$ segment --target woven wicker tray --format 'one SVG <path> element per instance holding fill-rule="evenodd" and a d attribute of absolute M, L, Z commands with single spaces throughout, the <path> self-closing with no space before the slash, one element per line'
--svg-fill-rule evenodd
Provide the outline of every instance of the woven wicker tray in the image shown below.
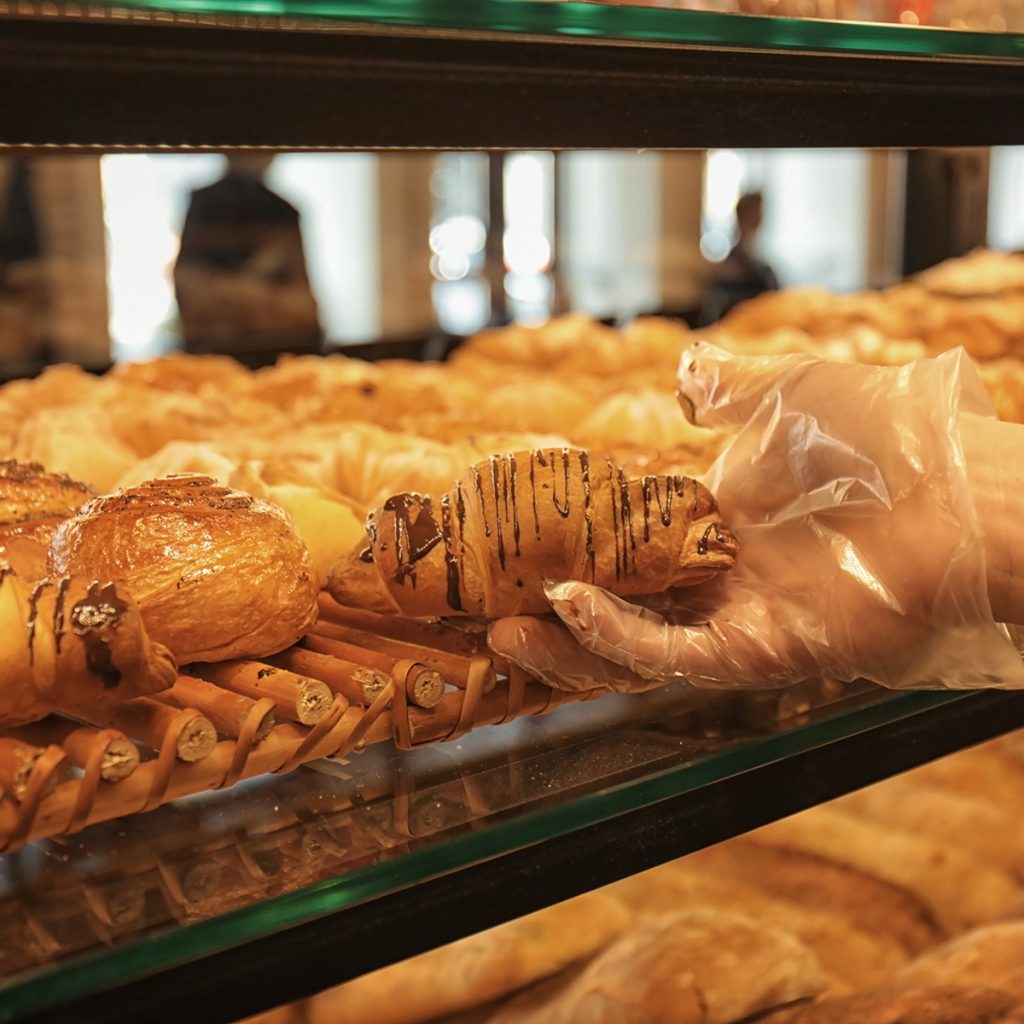
<path fill-rule="evenodd" d="M 187 706 L 162 694 L 110 706 L 90 725 L 56 716 L 0 737 L 0 770 L 6 787 L 0 802 L 0 852 L 12 851 L 32 840 L 74 833 L 94 823 L 145 812 L 182 797 L 235 784 L 241 780 L 269 772 L 287 773 L 315 759 L 350 755 L 372 743 L 392 742 L 401 749 L 457 739 L 473 728 L 546 713 L 563 704 L 592 699 L 604 690 L 567 693 L 550 689 L 488 652 L 483 636 L 438 624 L 383 617 L 340 606 L 321 594 L 319 623 L 297 646 L 270 659 L 189 668 L 182 676 L 192 698 Z M 112 749 L 133 756 L 111 758 Z M 312 691 L 320 701 L 303 699 Z M 193 742 L 208 735 L 208 745 Z"/>

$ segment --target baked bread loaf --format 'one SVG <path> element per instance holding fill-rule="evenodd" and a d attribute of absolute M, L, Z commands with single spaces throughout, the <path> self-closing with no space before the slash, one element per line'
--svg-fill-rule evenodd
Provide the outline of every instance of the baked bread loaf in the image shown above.
<path fill-rule="evenodd" d="M 629 916 L 617 901 L 598 893 L 591 893 L 508 923 L 387 968 L 372 973 L 313 997 L 306 1005 L 306 1024 L 333 1024 L 340 1021 L 366 1021 L 375 1024 L 413 1024 L 486 1003 L 593 955 L 623 931 Z"/>
<path fill-rule="evenodd" d="M 20 463 L 15 460 L 1 460 L 0 465 L 0 561 L 10 566 L 24 580 L 38 580 L 46 575 L 47 551 L 52 534 L 59 522 L 73 515 L 93 494 L 88 487 L 61 474 L 48 473 L 39 463 Z"/>
<path fill-rule="evenodd" d="M 982 863 L 997 868 L 1011 877 L 1024 880 L 1024 824 L 1010 806 L 1003 810 L 967 795 L 931 787 L 917 781 L 913 772 L 903 776 L 895 777 L 842 798 L 832 805 L 838 809 L 902 833 L 923 836 L 962 851 Z"/>
<path fill-rule="evenodd" d="M 72 710 L 107 698 L 126 699 L 170 688 L 176 676 L 176 666 L 169 650 L 149 638 L 137 608 L 122 588 L 87 577 L 67 577 L 30 583 L 17 577 L 7 566 L 0 566 L 0 625 L 5 641 L 0 647 L 0 724 L 12 726 L 40 719 L 56 709 Z"/>
<path fill-rule="evenodd" d="M 869 933 L 856 928 L 840 914 L 788 902 L 761 892 L 754 885 L 688 868 L 688 860 L 684 858 L 617 883 L 607 890 L 640 917 L 656 917 L 697 904 L 754 917 L 793 934 L 816 955 L 830 982 L 830 990 L 843 992 L 880 985 L 908 961 L 908 955 L 895 940 L 883 933 Z"/>
<path fill-rule="evenodd" d="M 941 924 L 951 933 L 993 920 L 1002 915 L 1020 893 L 1019 887 L 1005 874 L 955 849 L 920 836 L 898 832 L 847 815 L 828 806 L 820 806 L 761 828 L 750 835 L 753 841 L 779 847 L 806 850 L 867 871 L 912 891 L 930 906 Z"/>
<path fill-rule="evenodd" d="M 907 985 L 933 984 L 954 985 L 959 987 L 982 986 L 1009 993 L 1024 1003 L 1024 921 L 1007 921 L 984 926 L 957 937 L 945 944 L 930 951 L 901 970 L 894 980 Z"/>
<path fill-rule="evenodd" d="M 948 934 L 938 921 L 929 903 L 916 891 L 872 873 L 871 865 L 860 867 L 837 861 L 808 849 L 769 845 L 748 837 L 740 837 L 690 855 L 685 862 L 689 870 L 700 870 L 749 884 L 770 895 L 806 908 L 838 915 L 859 931 L 889 937 L 910 955 L 916 955 L 943 940 Z"/>
<path fill-rule="evenodd" d="M 266 656 L 296 643 L 316 619 L 317 586 L 308 551 L 282 509 L 243 493 L 220 486 L 208 477 L 183 475 L 153 481 L 89 501 L 77 516 L 62 523 L 54 534 L 49 555 L 51 572 L 109 576 L 126 586 L 136 599 L 150 635 L 170 648 L 180 663 Z"/>
<path fill-rule="evenodd" d="M 960 988 L 939 984 L 933 986 L 887 987 L 782 1010 L 759 1019 L 759 1024 L 1021 1024 L 1024 1020 L 1018 1000 L 1004 992 L 984 987 Z"/>
<path fill-rule="evenodd" d="M 566 448 L 516 452 L 474 465 L 448 493 L 437 498 L 411 493 L 393 495 L 367 519 L 368 541 L 336 565 L 327 586 L 338 602 L 371 610 L 417 616 L 469 614 L 491 617 L 542 613 L 550 609 L 543 588 L 545 579 L 574 579 L 592 582 L 622 596 L 658 593 L 671 587 L 698 584 L 731 567 L 738 551 L 734 535 L 720 520 L 714 497 L 697 480 L 674 476 L 631 479 L 609 462 L 592 462 L 587 451 Z"/>
<path fill-rule="evenodd" d="M 526 994 L 496 1014 L 492 1024 L 647 1024 L 670 1021 L 674 1024 L 732 1024 L 752 1015 L 818 994 L 826 986 L 824 977 L 814 956 L 791 934 L 743 916 L 707 907 L 698 907 L 659 918 L 633 929 L 606 949 L 560 989 L 541 1002 Z"/>

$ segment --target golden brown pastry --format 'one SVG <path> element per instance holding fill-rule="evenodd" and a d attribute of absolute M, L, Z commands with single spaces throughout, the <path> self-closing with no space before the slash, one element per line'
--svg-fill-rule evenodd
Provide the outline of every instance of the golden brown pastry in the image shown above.
<path fill-rule="evenodd" d="M 759 1019 L 759 1024 L 1020 1024 L 1024 1019 L 1019 1013 L 1019 1001 L 1007 993 L 984 987 L 959 988 L 941 983 L 933 985 L 904 987 L 895 985 L 782 1010 Z"/>
<path fill-rule="evenodd" d="M 941 941 L 947 934 L 937 920 L 934 911 L 916 892 L 875 875 L 871 871 L 835 861 L 808 850 L 770 846 L 742 836 L 686 857 L 687 869 L 705 871 L 751 885 L 775 897 L 807 908 L 840 916 L 858 931 L 890 937 L 910 955 L 915 955 Z"/>
<path fill-rule="evenodd" d="M 971 797 L 1004 812 L 1008 809 L 1024 807 L 1024 763 L 1007 754 L 1001 745 L 991 743 L 966 749 L 915 769 L 910 776 L 915 782 L 946 792 L 951 792 Z"/>
<path fill-rule="evenodd" d="M 1014 921 L 987 925 L 955 938 L 945 944 L 930 951 L 900 971 L 895 980 L 905 984 L 940 984 L 963 986 L 983 986 L 1009 993 L 1019 1000 L 1024 1001 L 1024 922 Z"/>
<path fill-rule="evenodd" d="M 571 430 L 571 436 L 577 444 L 600 450 L 607 446 L 618 444 L 632 444 L 651 451 L 660 451 L 686 445 L 699 449 L 716 447 L 720 444 L 720 436 L 714 431 L 694 426 L 684 416 L 678 401 L 672 392 L 643 388 L 613 395 L 597 406 Z"/>
<path fill-rule="evenodd" d="M 461 372 L 481 364 L 487 366 L 496 363 L 527 368 L 553 370 L 571 369 L 580 361 L 591 368 L 591 372 L 613 371 L 620 367 L 621 342 L 615 331 L 598 323 L 586 314 L 572 313 L 551 320 L 539 326 L 514 325 L 479 333 L 454 352 L 449 362 Z"/>
<path fill-rule="evenodd" d="M 283 510 L 241 492 L 223 488 L 207 477 L 184 475 L 157 480 L 88 502 L 77 516 L 60 524 L 52 540 L 49 559 L 52 572 L 102 575 L 125 584 L 136 598 L 151 636 L 170 647 L 180 663 L 264 656 L 286 648 L 302 636 L 315 620 L 317 587 L 309 553 Z"/>
<path fill-rule="evenodd" d="M 1019 358 L 1007 357 L 979 364 L 978 370 L 1000 418 L 1006 421 L 1020 423 L 1024 422 L 1024 365 Z"/>
<path fill-rule="evenodd" d="M 542 588 L 545 579 L 589 580 L 619 595 L 649 594 L 702 582 L 733 566 L 737 549 L 735 538 L 719 517 L 715 499 L 698 481 L 683 477 L 647 477 L 630 480 L 610 463 L 592 463 L 588 452 L 564 448 L 498 455 L 471 468 L 448 493 L 437 498 L 406 493 L 393 496 L 367 520 L 368 541 L 336 566 L 327 586 L 339 602 L 372 610 L 418 616 L 463 614 L 493 616 L 543 613 L 549 607 Z"/>
<path fill-rule="evenodd" d="M 614 899 L 593 892 L 373 973 L 315 996 L 306 1003 L 306 1024 L 333 1024 L 340 1021 L 366 1021 L 375 1024 L 412 1024 L 485 1003 L 591 956 L 624 930 L 629 916 Z"/>
<path fill-rule="evenodd" d="M 493 1024 L 703 1024 L 732 1024 L 760 1012 L 816 995 L 826 986 L 818 961 L 795 937 L 771 925 L 711 907 L 702 906 L 657 918 L 629 931 L 558 989 L 540 1000 L 528 993 L 494 1015 Z"/>
<path fill-rule="evenodd" d="M 892 830 L 845 814 L 830 806 L 820 806 L 762 828 L 751 834 L 751 840 L 772 846 L 805 850 L 870 872 L 914 892 L 930 905 L 939 921 L 951 933 L 994 919 L 1003 914 L 1021 890 L 1006 874 L 955 849 L 920 836 Z"/>
<path fill-rule="evenodd" d="M 21 423 L 8 454 L 22 462 L 37 462 L 47 467 L 51 472 L 67 474 L 90 485 L 100 492 L 109 491 L 136 461 L 136 453 L 124 443 L 106 421 L 104 405 L 98 402 L 94 404 L 82 403 L 45 409 L 35 412 Z"/>
<path fill-rule="evenodd" d="M 61 474 L 50 473 L 37 463 L 20 463 L 14 460 L 1 460 L 0 465 L 0 562 L 8 565 L 23 579 L 32 581 L 45 577 L 47 568 L 47 551 L 52 534 L 59 522 L 73 515 L 93 494 L 88 487 Z"/>
<path fill-rule="evenodd" d="M 170 688 L 177 674 L 174 661 L 168 649 L 150 640 L 138 610 L 124 589 L 86 577 L 64 577 L 36 582 L 21 580 L 6 567 L 0 567 L 0 625 L 5 641 L 0 647 L 0 724 L 15 725 L 40 719 L 55 709 L 71 709 L 109 698 L 125 699 Z"/>
<path fill-rule="evenodd" d="M 895 940 L 883 933 L 869 933 L 856 928 L 840 914 L 828 910 L 801 906 L 766 894 L 751 884 L 687 868 L 689 861 L 685 858 L 632 877 L 605 890 L 627 905 L 639 917 L 656 917 L 697 904 L 754 917 L 793 934 L 816 955 L 831 982 L 830 989 L 840 992 L 873 986 L 883 982 L 908 961 L 908 955 Z"/>
<path fill-rule="evenodd" d="M 946 260 L 914 276 L 914 282 L 932 293 L 960 298 L 964 298 L 1024 291 L 1024 256 L 1018 253 L 1009 253 L 983 249 L 977 249 L 963 256 Z"/>
<path fill-rule="evenodd" d="M 960 850 L 982 863 L 995 867 L 1010 876 L 1024 880 L 1024 825 L 1018 813 L 1008 807 L 1005 811 L 969 796 L 928 786 L 915 780 L 914 773 L 893 778 L 840 799 L 832 805 L 843 811 L 898 831 L 926 837 Z"/>
<path fill-rule="evenodd" d="M 208 476 L 223 486 L 236 488 L 283 508 L 290 516 L 297 532 L 309 549 L 320 587 L 325 583 L 330 570 L 339 559 L 356 545 L 365 534 L 364 524 L 365 512 L 324 483 L 299 483 L 290 478 L 304 478 L 301 470 L 289 473 L 298 463 L 284 459 L 270 460 L 243 460 L 224 446 L 200 442 L 177 441 L 164 446 L 156 455 L 141 461 L 118 482 L 119 488 L 131 487 L 159 477 L 183 473 Z M 317 477 L 314 470 L 307 475 Z"/>
<path fill-rule="evenodd" d="M 109 378 L 121 382 L 142 385 L 164 390 L 194 392 L 207 385 L 212 385 L 224 390 L 236 387 L 244 387 L 249 377 L 249 371 L 242 364 L 225 355 L 190 355 L 175 353 L 144 361 L 119 363 L 110 371 Z"/>

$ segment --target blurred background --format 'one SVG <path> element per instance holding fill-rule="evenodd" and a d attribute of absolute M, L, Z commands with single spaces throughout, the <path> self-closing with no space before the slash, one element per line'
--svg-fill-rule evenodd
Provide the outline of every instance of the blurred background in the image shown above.
<path fill-rule="evenodd" d="M 614 323 L 661 312 L 695 324 L 712 322 L 734 303 L 766 288 L 817 285 L 842 293 L 887 285 L 945 258 L 981 247 L 1024 249 L 1024 148 L 940 151 L 778 150 L 769 151 L 374 154 L 288 154 L 255 157 L 202 154 L 0 157 L 0 376 L 30 375 L 51 361 L 72 361 L 93 368 L 179 349 L 233 354 L 254 366 L 272 362 L 278 354 L 358 346 L 359 353 L 441 357 L 464 337 L 494 323 L 539 321 L 572 308 Z"/>

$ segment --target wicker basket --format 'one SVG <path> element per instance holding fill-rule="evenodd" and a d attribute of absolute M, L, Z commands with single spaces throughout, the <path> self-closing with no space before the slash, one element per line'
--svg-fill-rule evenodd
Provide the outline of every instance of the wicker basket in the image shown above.
<path fill-rule="evenodd" d="M 0 803 L 0 851 L 12 851 L 32 840 L 74 833 L 94 823 L 148 811 L 184 796 L 231 786 L 241 780 L 269 772 L 287 773 L 315 759 L 350 755 L 373 743 L 392 742 L 401 749 L 454 740 L 476 727 L 547 712 L 566 703 L 591 700 L 604 690 L 569 693 L 552 690 L 489 652 L 483 636 L 440 624 L 379 616 L 340 606 L 321 594 L 319 623 L 297 646 L 268 660 L 193 667 L 181 677 L 194 699 L 186 706 L 164 694 L 102 709 L 103 721 L 82 725 L 57 716 L 25 728 L 11 730 L 0 741 L 8 784 Z M 302 699 L 312 680 L 327 698 L 304 708 Z M 128 747 L 133 757 L 112 759 L 110 750 Z M 209 744 L 196 744 L 195 739 L 208 734 Z M 143 754 L 135 768 L 136 742 Z"/>

